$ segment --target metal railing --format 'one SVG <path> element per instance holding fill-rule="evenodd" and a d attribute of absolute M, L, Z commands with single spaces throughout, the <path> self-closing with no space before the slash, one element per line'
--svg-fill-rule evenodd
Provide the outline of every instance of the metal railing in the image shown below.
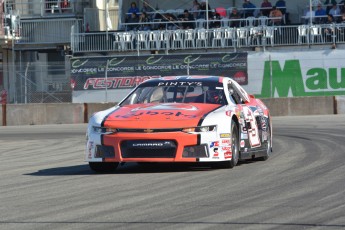
<path fill-rule="evenodd" d="M 71 27 L 76 26 L 81 27 L 82 21 L 74 18 L 59 18 L 61 19 L 39 20 L 21 20 L 20 23 L 19 39 L 16 40 L 16 44 L 43 44 L 64 43 L 70 43 L 71 35 Z"/>
<path fill-rule="evenodd" d="M 34 0 L 17 0 L 12 4 L 8 1 L 5 10 L 5 15 L 10 12 L 6 12 L 7 8 L 11 8 L 15 9 L 16 13 L 22 18 L 43 17 L 51 17 L 49 16 L 61 17 L 62 15 L 75 14 L 77 13 L 80 14 L 82 13 L 81 8 L 83 1 L 75 1 L 53 0 L 38 1 Z"/>
<path fill-rule="evenodd" d="M 306 25 L 276 26 L 266 26 L 248 27 L 232 28 L 228 27 L 222 28 L 208 29 L 170 30 L 136 31 L 125 31 L 119 32 L 115 31 L 91 33 L 82 33 L 72 32 L 71 39 L 72 52 L 76 53 L 95 52 L 138 52 L 163 50 L 167 53 L 172 50 L 199 49 L 234 48 L 233 49 L 253 47 L 266 47 L 318 45 L 330 44 L 345 43 L 345 23 L 340 24 Z"/>

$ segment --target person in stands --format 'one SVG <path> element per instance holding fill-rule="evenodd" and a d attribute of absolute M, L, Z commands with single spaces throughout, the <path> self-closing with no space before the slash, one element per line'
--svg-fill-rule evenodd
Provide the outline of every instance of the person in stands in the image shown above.
<path fill-rule="evenodd" d="M 194 29 L 195 27 L 195 23 L 192 22 L 195 20 L 192 14 L 186 9 L 185 9 L 183 14 L 180 16 L 179 15 L 179 20 L 182 22 L 181 25 L 183 29 Z"/>
<path fill-rule="evenodd" d="M 127 22 L 125 23 L 130 23 L 130 25 L 127 25 L 127 29 L 125 30 L 136 30 L 138 29 L 138 25 L 139 19 L 136 13 L 134 12 L 132 12 L 129 19 L 125 21 Z M 134 23 L 136 24 L 131 24 Z"/>
<path fill-rule="evenodd" d="M 331 14 L 332 15 L 334 20 L 336 21 L 334 22 L 338 22 L 340 18 L 340 10 L 338 6 L 336 5 L 338 4 L 333 4 L 331 9 L 329 10 L 329 14 Z"/>
<path fill-rule="evenodd" d="M 154 9 L 151 7 L 150 6 L 148 2 L 146 1 L 144 1 L 143 4 L 143 6 L 141 10 L 142 13 L 146 13 L 148 19 L 151 20 L 152 20 L 154 13 Z"/>
<path fill-rule="evenodd" d="M 198 1 L 199 0 L 193 0 L 192 7 L 191 6 L 190 10 L 192 13 L 194 18 L 199 18 L 199 13 L 201 6 Z"/>
<path fill-rule="evenodd" d="M 271 11 L 269 16 L 270 18 L 270 24 L 273 25 L 281 25 L 282 23 L 282 19 L 283 15 L 281 11 L 275 6 L 274 5 Z"/>
<path fill-rule="evenodd" d="M 343 3 L 343 6 L 342 4 L 340 15 L 341 13 L 341 22 L 344 23 L 345 23 L 345 3 Z"/>
<path fill-rule="evenodd" d="M 232 9 L 231 13 L 229 17 L 230 21 L 230 27 L 235 27 L 237 28 L 241 26 L 241 16 L 236 7 L 232 8 Z"/>
<path fill-rule="evenodd" d="M 275 5 L 282 13 L 283 15 L 286 14 L 286 4 L 285 0 L 278 0 Z"/>
<path fill-rule="evenodd" d="M 130 8 L 128 10 L 127 14 L 127 18 L 130 18 L 132 13 L 134 13 L 138 15 L 139 14 L 139 10 L 135 2 L 132 2 Z"/>
<path fill-rule="evenodd" d="M 207 6 L 206 4 L 206 0 L 201 0 L 200 9 L 199 19 L 200 18 L 204 18 L 205 20 L 208 14 L 208 17 L 211 17 L 212 13 L 212 10 L 209 4 Z M 208 9 L 208 13 L 207 11 Z"/>
<path fill-rule="evenodd" d="M 263 0 L 263 2 L 261 4 L 261 9 L 260 11 L 262 16 L 266 16 L 269 17 L 270 12 L 272 8 L 272 6 L 271 2 L 270 2 L 267 0 Z"/>
<path fill-rule="evenodd" d="M 139 18 L 139 21 L 140 25 L 139 30 L 147 31 L 151 30 L 150 21 L 146 13 L 147 12 L 142 12 L 142 13 Z"/>
<path fill-rule="evenodd" d="M 317 10 L 315 12 L 315 23 L 318 24 L 322 24 L 326 22 L 327 20 L 326 14 L 326 10 L 322 8 L 322 5 L 320 4 L 317 5 Z"/>
<path fill-rule="evenodd" d="M 322 4 L 326 6 L 326 14 L 329 14 L 330 9 L 331 9 L 334 4 L 337 4 L 337 1 L 335 0 L 325 0 L 324 4 Z"/>
<path fill-rule="evenodd" d="M 242 12 L 243 18 L 250 17 L 254 16 L 254 13 L 256 9 L 256 7 L 252 2 L 251 4 L 250 0 L 244 0 L 244 2 L 242 6 L 243 10 L 243 14 Z"/>

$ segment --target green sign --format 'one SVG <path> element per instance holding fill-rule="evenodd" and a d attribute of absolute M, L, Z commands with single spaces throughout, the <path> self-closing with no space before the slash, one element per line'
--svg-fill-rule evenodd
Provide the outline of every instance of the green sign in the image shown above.
<path fill-rule="evenodd" d="M 279 61 L 266 61 L 264 65 L 264 73 L 261 94 L 255 96 L 260 97 L 283 97 L 314 96 L 322 96 L 341 95 L 345 95 L 345 68 L 312 68 L 303 73 L 299 60 L 286 60 L 284 66 L 280 65 Z M 341 76 L 338 76 L 339 72 Z"/>

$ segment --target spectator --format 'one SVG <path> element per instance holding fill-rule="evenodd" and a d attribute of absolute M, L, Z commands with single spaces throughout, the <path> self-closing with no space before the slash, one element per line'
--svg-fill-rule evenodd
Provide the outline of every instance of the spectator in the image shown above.
<path fill-rule="evenodd" d="M 166 28 L 170 30 L 174 30 L 178 28 L 177 19 L 175 15 L 174 17 L 174 15 L 170 13 L 166 13 L 163 17 L 163 21 L 166 22 Z"/>
<path fill-rule="evenodd" d="M 342 4 L 340 15 L 341 13 L 341 22 L 344 23 L 345 21 L 345 3 L 343 3 L 343 6 Z"/>
<path fill-rule="evenodd" d="M 139 14 L 139 8 L 138 10 L 137 6 L 135 2 L 132 2 L 130 7 L 128 11 L 128 15 L 131 15 L 131 13 Z"/>
<path fill-rule="evenodd" d="M 202 0 L 201 3 L 200 7 L 200 11 L 199 18 L 203 18 L 206 19 L 207 11 L 206 13 L 207 9 L 208 8 L 208 17 L 210 18 L 212 14 L 212 10 L 209 4 L 208 5 L 207 7 L 206 2 L 206 0 Z"/>
<path fill-rule="evenodd" d="M 275 5 L 282 13 L 283 15 L 286 14 L 286 4 L 285 0 L 278 0 Z"/>
<path fill-rule="evenodd" d="M 345 6 L 345 0 L 343 0 L 338 3 L 340 6 L 339 7 L 341 12 L 344 10 Z"/>
<path fill-rule="evenodd" d="M 335 22 L 339 21 L 340 15 L 340 10 L 336 3 L 334 4 L 333 4 L 331 9 L 329 10 L 329 14 L 332 15 Z"/>
<path fill-rule="evenodd" d="M 254 14 L 256 7 L 253 3 L 250 2 L 250 0 L 244 0 L 244 2 L 242 6 L 243 8 L 243 18 L 250 17 L 254 16 Z"/>
<path fill-rule="evenodd" d="M 146 13 L 147 19 L 148 17 L 151 21 L 153 16 L 154 10 L 152 7 L 150 7 L 147 1 L 145 1 L 144 0 L 143 5 L 141 12 L 144 13 Z"/>
<path fill-rule="evenodd" d="M 325 31 L 326 38 L 328 42 L 332 41 L 334 33 L 334 28 L 333 23 L 334 25 L 334 19 L 332 15 L 330 14 L 328 14 L 327 18 L 327 22 L 325 23 L 329 24 L 329 26 L 325 28 L 324 33 Z M 332 45 L 335 46 L 335 44 Z"/>
<path fill-rule="evenodd" d="M 213 13 L 209 19 L 210 20 L 212 20 L 210 24 L 210 28 L 220 28 L 221 26 L 221 22 L 220 24 L 221 17 L 219 13 L 214 13 L 214 15 Z"/>
<path fill-rule="evenodd" d="M 139 18 L 140 27 L 138 28 L 141 30 L 147 31 L 151 30 L 150 21 L 146 13 L 147 12 L 142 12 L 142 13 Z"/>
<path fill-rule="evenodd" d="M 326 15 L 326 11 L 327 10 L 323 9 L 321 4 L 318 4 L 317 9 L 315 12 L 315 23 L 319 24 L 323 24 L 324 23 L 327 21 L 326 17 L 327 13 Z"/>
<path fill-rule="evenodd" d="M 326 7 L 326 14 L 329 14 L 329 11 L 332 7 L 332 5 L 337 4 L 336 0 L 325 0 L 324 4 Z"/>
<path fill-rule="evenodd" d="M 240 27 L 241 21 L 240 22 L 241 16 L 239 12 L 238 12 L 237 8 L 234 7 L 234 9 L 233 7 L 230 15 L 229 18 L 231 20 L 230 23 L 230 27 L 236 27 L 236 28 Z"/>
<path fill-rule="evenodd" d="M 271 26 L 272 25 L 281 25 L 282 19 L 283 14 L 282 13 L 279 9 L 275 8 L 277 7 L 275 6 L 274 5 L 269 15 L 270 19 Z"/>
<path fill-rule="evenodd" d="M 260 11 L 262 16 L 266 16 L 269 17 L 270 12 L 272 8 L 272 4 L 267 0 L 263 0 L 263 1 L 261 5 L 261 9 Z"/>
<path fill-rule="evenodd" d="M 133 24 L 127 25 L 127 29 L 125 30 L 137 30 L 138 26 L 139 19 L 136 13 L 134 12 L 133 11 L 130 15 L 130 18 L 125 22 L 130 23 L 135 23 L 137 24 Z"/>
<path fill-rule="evenodd" d="M 184 12 L 184 14 L 178 19 L 184 23 L 181 23 L 183 29 L 194 29 L 195 27 L 195 23 L 192 22 L 195 20 L 192 14 L 191 15 L 187 9 L 185 9 Z"/>
<path fill-rule="evenodd" d="M 194 18 L 198 18 L 199 16 L 199 11 L 201 7 L 201 6 L 198 1 L 199 0 L 193 0 L 192 7 L 191 6 L 190 11 L 192 11 L 192 13 L 194 17 Z"/>
<path fill-rule="evenodd" d="M 314 22 L 315 16 L 315 11 L 312 9 L 311 11 L 310 8 L 311 7 L 307 6 L 306 9 L 304 17 L 305 21 L 305 24 L 309 24 L 310 22 L 311 17 Z"/>

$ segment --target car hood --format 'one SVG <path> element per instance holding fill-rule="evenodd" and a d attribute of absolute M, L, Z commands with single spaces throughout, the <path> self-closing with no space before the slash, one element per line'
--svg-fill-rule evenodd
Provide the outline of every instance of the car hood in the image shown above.
<path fill-rule="evenodd" d="M 209 113 L 220 107 L 222 105 L 212 104 L 205 104 L 195 103 L 191 104 L 175 103 L 165 103 L 163 104 L 144 104 L 128 105 L 119 107 L 108 115 L 104 121 L 104 126 L 111 127 L 113 126 L 119 128 L 166 128 L 187 127 L 196 126 L 201 123 L 204 117 Z"/>

